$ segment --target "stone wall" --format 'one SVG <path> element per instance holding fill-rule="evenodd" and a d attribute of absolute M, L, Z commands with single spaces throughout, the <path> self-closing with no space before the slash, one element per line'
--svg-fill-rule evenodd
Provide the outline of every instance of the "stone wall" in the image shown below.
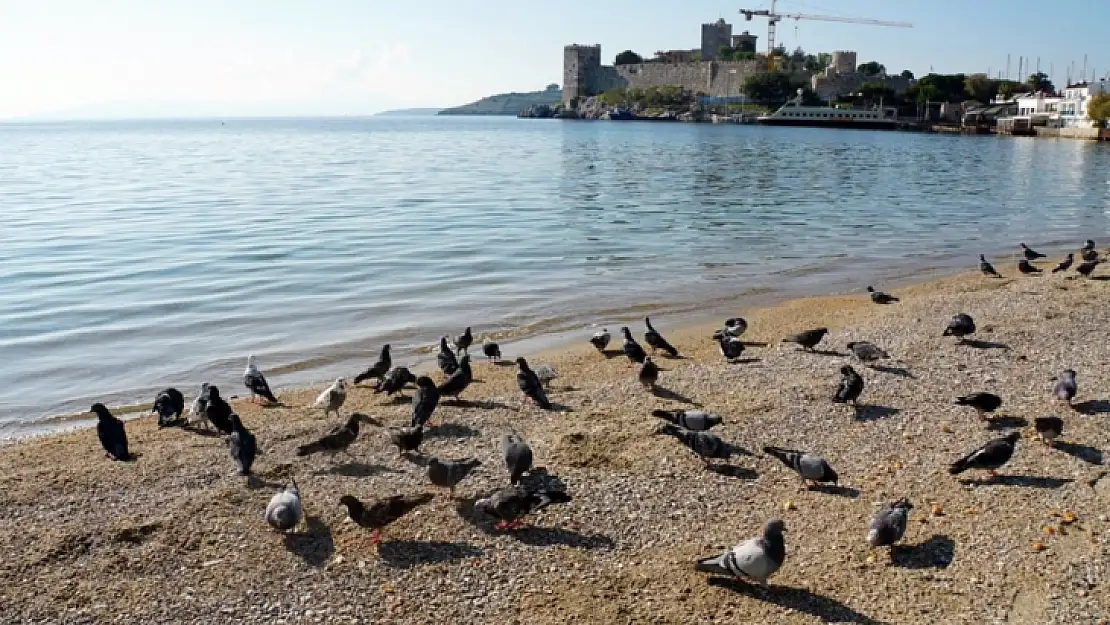
<path fill-rule="evenodd" d="M 910 79 L 899 76 L 872 76 L 856 73 L 840 74 L 830 76 L 816 75 L 812 78 L 811 88 L 820 98 L 825 99 L 841 95 L 845 95 L 858 92 L 860 87 L 866 83 L 880 83 L 890 88 L 899 95 L 904 94 L 912 83 Z"/>

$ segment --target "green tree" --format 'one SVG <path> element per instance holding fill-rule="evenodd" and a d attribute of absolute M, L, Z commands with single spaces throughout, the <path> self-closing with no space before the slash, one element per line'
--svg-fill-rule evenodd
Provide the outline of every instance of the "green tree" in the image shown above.
<path fill-rule="evenodd" d="M 911 70 L 905 69 L 900 74 L 901 77 L 912 81 L 915 77 L 914 73 Z"/>
<path fill-rule="evenodd" d="M 616 55 L 615 61 L 615 65 L 627 65 L 643 63 L 643 58 L 632 50 L 626 50 Z"/>
<path fill-rule="evenodd" d="M 997 81 L 992 80 L 985 74 L 977 73 L 969 76 L 965 79 L 964 86 L 964 92 L 968 98 L 984 103 L 987 103 L 997 95 L 998 87 Z"/>
<path fill-rule="evenodd" d="M 920 104 L 925 104 L 929 102 L 934 102 L 938 101 L 941 94 L 940 90 L 933 84 L 929 83 L 923 84 L 919 83 L 917 91 L 916 102 Z"/>
<path fill-rule="evenodd" d="M 831 63 L 832 57 L 832 53 L 817 53 L 817 61 L 819 66 L 819 70 L 823 70 L 828 67 Z"/>
<path fill-rule="evenodd" d="M 1110 93 L 1100 92 L 1092 97 L 1088 102 L 1087 107 L 1087 114 L 1089 119 L 1095 122 L 1099 128 L 1105 128 L 1110 120 Z"/>
<path fill-rule="evenodd" d="M 1027 77 L 1026 83 L 1030 88 L 1034 92 L 1042 91 L 1051 93 L 1055 91 L 1055 88 L 1053 84 L 1046 74 L 1038 72 Z"/>
<path fill-rule="evenodd" d="M 862 84 L 859 89 L 862 98 L 868 101 L 876 104 L 881 101 L 889 103 L 896 98 L 896 94 L 894 90 L 882 83 L 878 82 L 868 82 Z"/>
<path fill-rule="evenodd" d="M 621 106 L 627 103 L 629 99 L 627 90 L 623 88 L 617 88 L 606 91 L 598 96 L 598 100 L 603 106 L 612 107 Z"/>
<path fill-rule="evenodd" d="M 931 73 L 918 80 L 919 90 L 919 96 L 923 95 L 927 96 L 928 101 L 961 102 L 967 99 L 965 88 L 966 78 L 965 74 L 957 74 L 947 75 Z M 931 86 L 929 90 L 924 89 L 926 85 Z"/>
<path fill-rule="evenodd" d="M 857 71 L 862 74 L 870 76 L 878 75 L 884 73 L 885 73 L 885 66 L 875 61 L 860 64 Z"/>
<path fill-rule="evenodd" d="M 819 55 L 806 54 L 803 63 L 803 69 L 808 72 L 813 73 L 817 73 L 824 69 L 820 62 Z"/>
<path fill-rule="evenodd" d="M 750 75 L 745 81 L 742 89 L 745 96 L 757 102 L 765 104 L 780 104 L 794 97 L 796 89 L 788 74 L 778 71 Z"/>

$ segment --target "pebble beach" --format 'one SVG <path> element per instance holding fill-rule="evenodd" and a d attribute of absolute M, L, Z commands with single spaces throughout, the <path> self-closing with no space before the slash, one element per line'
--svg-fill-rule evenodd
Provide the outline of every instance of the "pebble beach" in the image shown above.
<path fill-rule="evenodd" d="M 347 455 L 294 457 L 296 447 L 343 423 L 310 407 L 320 388 L 280 392 L 281 407 L 259 407 L 226 391 L 263 453 L 255 463 L 255 477 L 236 476 L 222 438 L 157 427 L 156 417 L 126 422 L 135 463 L 105 459 L 93 429 L 29 439 L 0 447 L 0 623 L 1110 623 L 1110 478 L 1102 455 L 1110 448 L 1110 282 L 1048 273 L 1020 278 L 1011 263 L 997 263 L 1004 280 L 974 273 L 889 290 L 901 300 L 887 306 L 855 294 L 802 298 L 761 309 L 737 309 L 750 322 L 741 362 L 725 363 L 711 337 L 715 325 L 674 327 L 659 317 L 654 324 L 682 354 L 679 359 L 657 358 L 661 371 L 655 393 L 643 389 L 620 351 L 619 327 L 606 357 L 587 344 L 488 363 L 475 347 L 474 380 L 460 403 L 445 399 L 436 412 L 421 451 L 441 458 L 477 457 L 484 463 L 458 487 L 454 501 L 446 492 L 389 527 L 379 548 L 350 520 L 338 500 L 348 493 L 363 499 L 431 491 L 418 457 L 400 457 L 382 428 L 365 425 Z M 533 515 L 521 531 L 499 531 L 472 508 L 475 499 L 507 484 L 497 438 L 511 429 L 532 445 L 536 469 L 525 479 L 565 487 L 574 500 Z M 786 522 L 786 560 L 767 588 L 695 572 L 694 562 L 756 535 L 770 518 Z M 674 438 L 657 435 L 652 410 L 703 407 L 725 422 L 713 431 L 742 451 L 709 469 Z M 837 488 L 802 490 L 796 474 L 760 451 L 765 444 L 815 451 L 825 457 L 841 476 Z M 976 473 L 948 475 L 948 464 L 985 442 L 1016 428 L 1023 433 L 1012 460 L 992 479 Z M 880 506 L 906 496 L 914 505 L 904 540 L 890 551 L 868 551 L 867 522 Z M 389 428 L 409 424 L 410 405 L 374 394 L 370 385 L 352 387 L 340 415 L 365 414 Z M 261 518 L 269 497 L 294 477 L 303 497 L 306 523 L 289 535 L 274 534 Z M 549 394 L 556 410 L 521 404 L 511 359 L 551 365 L 559 372 Z M 850 363 L 867 381 L 858 410 L 831 402 L 841 366 Z M 956 396 L 986 390 L 1005 400 L 991 423 L 954 402 Z M 1066 368 L 1078 371 L 1079 392 L 1073 410 L 1052 397 L 1053 378 Z M 972 314 L 979 328 L 969 345 L 941 335 L 952 314 Z M 1066 423 L 1054 449 L 1042 444 L 1032 433 L 1033 418 L 1061 416 Z M 869 340 L 890 353 L 883 363 L 864 366 L 845 348 L 847 342 Z M 814 354 L 780 340 L 790 333 L 827 326 L 830 331 Z M 191 401 L 201 380 L 179 387 Z M 630 326 L 642 343 L 643 322 Z"/>

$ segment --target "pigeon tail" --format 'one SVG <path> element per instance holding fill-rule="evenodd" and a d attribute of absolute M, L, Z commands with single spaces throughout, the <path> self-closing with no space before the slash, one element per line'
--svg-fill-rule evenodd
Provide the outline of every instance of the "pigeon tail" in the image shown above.
<path fill-rule="evenodd" d="M 301 457 L 324 451 L 326 449 L 321 442 L 317 441 L 306 445 L 299 446 L 296 451 L 297 456 Z"/>
<path fill-rule="evenodd" d="M 785 465 L 792 468 L 796 468 L 796 463 L 799 453 L 795 451 L 783 448 L 772 446 L 764 446 L 763 449 L 764 453 L 773 456 L 779 460 Z"/>
<path fill-rule="evenodd" d="M 723 562 L 726 554 L 717 556 L 700 559 L 695 564 L 695 570 L 708 573 L 729 576 L 733 575 L 725 566 Z"/>

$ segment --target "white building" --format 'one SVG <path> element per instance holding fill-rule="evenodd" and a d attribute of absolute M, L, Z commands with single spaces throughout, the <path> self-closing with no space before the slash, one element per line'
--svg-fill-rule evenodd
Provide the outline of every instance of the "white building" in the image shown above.
<path fill-rule="evenodd" d="M 1042 126 L 1059 127 L 1061 123 L 1059 109 L 1065 98 L 1041 92 L 1027 93 L 1018 94 L 1013 100 L 1017 107 L 1017 112 L 1014 117 L 1023 120 L 1027 120 L 1026 127 Z"/>
<path fill-rule="evenodd" d="M 1110 81 L 1102 79 L 1096 82 L 1083 82 L 1070 85 L 1064 90 L 1064 98 L 1057 106 L 1059 113 L 1060 126 L 1067 128 L 1092 128 L 1092 123 L 1087 117 L 1087 105 L 1091 97 L 1100 93 L 1110 93 Z"/>

